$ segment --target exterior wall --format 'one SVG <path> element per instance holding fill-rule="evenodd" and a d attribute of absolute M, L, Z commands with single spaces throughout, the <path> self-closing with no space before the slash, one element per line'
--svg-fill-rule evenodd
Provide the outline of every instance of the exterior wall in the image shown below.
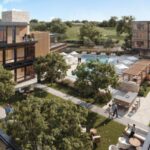
<path fill-rule="evenodd" d="M 13 11 L 6 11 L 2 12 L 2 22 L 29 22 L 29 14 L 27 12 L 21 11 L 17 11 L 11 10 Z"/>
<path fill-rule="evenodd" d="M 28 32 L 28 28 L 26 27 L 17 27 L 16 30 L 16 42 L 22 42 L 23 40 L 23 36 Z"/>
<path fill-rule="evenodd" d="M 39 41 L 38 42 L 36 45 L 35 57 L 41 56 L 45 56 L 49 53 L 50 49 L 50 41 L 49 32 L 33 32 L 30 34 L 34 34 L 35 40 Z"/>

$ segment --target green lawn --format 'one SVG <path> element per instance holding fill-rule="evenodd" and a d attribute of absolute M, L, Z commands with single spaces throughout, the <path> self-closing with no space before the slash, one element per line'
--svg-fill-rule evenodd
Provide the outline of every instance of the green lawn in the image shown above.
<path fill-rule="evenodd" d="M 96 128 L 98 132 L 99 135 L 101 135 L 101 142 L 96 149 L 97 150 L 108 150 L 109 145 L 114 144 L 116 144 L 118 140 L 118 137 L 122 135 L 122 133 L 124 130 L 125 126 L 122 125 L 109 119 L 104 117 L 91 112 L 89 112 L 89 115 L 87 119 L 87 129 L 89 130 L 91 128 Z M 42 98 L 46 97 L 56 99 L 63 100 L 51 94 L 49 94 L 43 91 L 39 90 L 35 92 L 34 95 L 35 96 Z"/>
<path fill-rule="evenodd" d="M 97 27 L 98 29 L 101 33 L 104 39 L 105 38 L 112 38 L 114 40 L 119 40 L 119 41 L 122 45 L 125 35 L 118 36 L 116 33 L 116 29 L 113 27 Z M 73 27 L 68 27 L 66 32 L 67 38 L 67 40 L 79 40 L 80 31 L 80 27 L 82 26 L 71 26 Z"/>
<path fill-rule="evenodd" d="M 62 92 L 70 95 L 78 98 L 88 103 L 96 104 L 97 105 L 101 107 L 102 107 L 108 102 L 104 103 L 97 103 L 94 98 L 84 98 L 79 95 L 79 93 L 72 88 L 67 86 L 68 85 L 63 85 L 58 83 L 54 83 L 52 84 L 48 84 L 48 86 L 53 88 Z"/>
<path fill-rule="evenodd" d="M 104 117 L 91 112 L 90 111 L 87 120 L 87 124 L 86 124 L 88 131 L 92 128 L 96 128 L 98 132 L 99 135 L 101 135 L 101 141 L 100 143 L 95 150 L 108 150 L 109 145 L 112 144 L 116 144 L 119 136 L 121 136 L 123 131 L 125 127 L 122 125 L 118 123 L 108 119 Z M 36 89 L 35 92 L 29 94 L 33 95 L 42 99 L 42 98 L 46 98 L 58 100 L 63 100 L 55 96 L 44 91 Z M 21 101 L 21 100 L 25 99 L 25 97 L 20 95 L 18 96 L 17 94 L 16 99 L 14 95 L 14 100 L 11 101 L 12 105 L 15 106 L 17 101 Z M 0 127 L 2 128 L 1 124 L 0 122 Z M 3 105 L 5 104 L 4 102 Z"/>

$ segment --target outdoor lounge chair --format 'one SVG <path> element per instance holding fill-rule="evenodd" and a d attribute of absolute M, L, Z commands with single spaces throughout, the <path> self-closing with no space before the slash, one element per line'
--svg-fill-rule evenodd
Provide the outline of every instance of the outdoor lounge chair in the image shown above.
<path fill-rule="evenodd" d="M 127 139 L 123 137 L 119 137 L 118 140 L 118 148 L 123 149 L 127 149 L 128 150 L 131 146 L 127 141 Z"/>
<path fill-rule="evenodd" d="M 109 150 L 119 150 L 119 148 L 115 145 L 110 145 L 109 148 Z"/>

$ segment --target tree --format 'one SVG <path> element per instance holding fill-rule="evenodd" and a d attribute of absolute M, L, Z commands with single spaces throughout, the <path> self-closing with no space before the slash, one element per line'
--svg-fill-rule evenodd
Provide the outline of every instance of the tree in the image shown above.
<path fill-rule="evenodd" d="M 53 19 L 51 22 L 50 31 L 54 33 L 65 34 L 65 33 L 67 29 L 67 28 L 66 24 L 61 21 L 61 19 Z"/>
<path fill-rule="evenodd" d="M 34 19 L 30 20 L 30 23 L 38 23 L 38 20 L 37 19 Z"/>
<path fill-rule="evenodd" d="M 112 39 L 110 38 L 109 38 L 105 40 L 104 43 L 104 48 L 113 48 L 114 47 L 114 43 Z"/>
<path fill-rule="evenodd" d="M 109 64 L 105 64 L 101 63 L 98 61 L 91 61 L 84 64 L 79 65 L 75 71 L 72 73 L 77 76 L 77 79 L 75 83 L 75 86 L 79 93 L 84 96 L 96 95 L 99 91 L 99 89 L 103 89 L 107 91 L 109 86 L 115 87 L 117 85 L 118 77 L 115 72 L 115 70 L 113 66 Z"/>
<path fill-rule="evenodd" d="M 116 29 L 118 35 L 123 34 L 121 33 L 126 33 L 127 34 L 124 41 L 123 48 L 126 49 L 130 49 L 132 44 L 132 40 L 131 42 L 132 38 L 132 22 L 134 19 L 134 17 L 130 16 L 126 16 L 122 17 L 122 18 L 118 23 Z"/>
<path fill-rule="evenodd" d="M 90 40 L 95 43 L 95 41 L 101 37 L 101 35 L 99 31 L 96 26 L 95 26 L 91 23 L 87 23 L 83 25 L 80 29 L 80 36 L 81 40 L 84 40 L 86 38 Z"/>
<path fill-rule="evenodd" d="M 117 24 L 117 19 L 119 19 L 115 16 L 114 16 L 110 18 L 108 22 L 109 27 L 115 27 Z"/>
<path fill-rule="evenodd" d="M 5 69 L 0 65 L 0 96 L 2 100 L 6 100 L 12 96 L 13 94 L 14 96 L 15 90 L 14 84 L 15 85 L 13 81 L 12 80 L 13 76 L 10 71 L 9 71 Z"/>
<path fill-rule="evenodd" d="M 134 17 L 130 16 L 123 16 L 121 20 L 118 21 L 116 28 L 117 34 L 119 35 L 123 33 L 128 33 L 126 34 L 130 35 L 132 31 L 132 22 L 134 19 Z"/>
<path fill-rule="evenodd" d="M 51 83 L 55 82 L 56 81 L 65 77 L 66 75 L 66 73 L 68 69 L 68 65 L 66 63 L 65 59 L 60 54 L 56 53 L 51 53 L 46 56 L 47 62 L 46 72 L 45 79 L 46 80 Z"/>
<path fill-rule="evenodd" d="M 88 140 L 88 133 L 81 133 L 81 130 L 79 124 L 85 123 L 88 113 L 85 109 L 75 105 L 70 102 L 66 102 L 56 99 L 42 99 L 32 96 L 23 101 L 19 103 L 15 109 L 14 113 L 7 118 L 13 120 L 13 122 L 8 121 L 6 124 L 8 134 L 11 135 L 18 145 L 20 145 L 22 149 L 31 150 L 57 150 L 55 149 L 74 150 L 83 149 L 86 147 L 87 150 L 91 150 L 90 140 Z"/>
<path fill-rule="evenodd" d="M 66 21 L 65 24 L 69 27 L 71 28 L 72 26 L 72 22 L 70 21 Z"/>
<path fill-rule="evenodd" d="M 34 63 L 34 69 L 37 75 L 37 79 L 40 84 L 42 78 L 44 78 L 44 74 L 46 71 L 47 65 L 47 61 L 45 57 L 39 56 L 41 57 L 37 57 Z"/>

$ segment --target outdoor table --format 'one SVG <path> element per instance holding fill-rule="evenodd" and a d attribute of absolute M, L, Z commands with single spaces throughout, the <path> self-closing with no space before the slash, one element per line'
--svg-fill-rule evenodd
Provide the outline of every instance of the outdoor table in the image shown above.
<path fill-rule="evenodd" d="M 132 146 L 137 147 L 141 146 L 141 144 L 140 140 L 139 140 L 136 138 L 131 138 L 130 137 L 129 142 Z"/>
<path fill-rule="evenodd" d="M 96 135 L 97 134 L 97 130 L 95 128 L 91 128 L 90 131 L 90 132 L 92 135 Z"/>

